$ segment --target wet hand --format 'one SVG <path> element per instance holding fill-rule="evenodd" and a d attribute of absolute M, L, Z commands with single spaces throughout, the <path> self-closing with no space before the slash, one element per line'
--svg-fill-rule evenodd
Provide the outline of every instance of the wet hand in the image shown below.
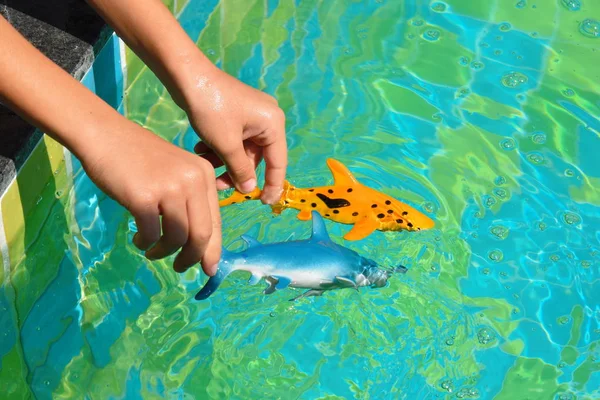
<path fill-rule="evenodd" d="M 192 125 L 202 140 L 194 150 L 215 167 L 225 165 L 227 172 L 217 178 L 217 189 L 222 190 L 233 187 L 244 193 L 252 191 L 257 185 L 255 169 L 264 157 L 266 165 L 265 182 L 261 199 L 264 203 L 272 204 L 280 200 L 287 168 L 287 147 L 285 133 L 285 115 L 274 98 L 245 84 L 211 65 L 212 66 L 193 78 L 193 84 L 188 86 L 184 108 L 187 112 Z"/>
<path fill-rule="evenodd" d="M 172 266 L 176 272 L 183 272 L 200 260 L 205 273 L 212 276 L 216 271 L 221 254 L 221 224 L 214 170 L 211 164 L 204 159 L 177 147 L 137 125 L 127 122 L 127 132 L 121 132 L 91 146 L 81 157 L 84 168 L 90 177 L 102 190 L 129 210 L 135 218 L 138 231 L 134 237 L 134 244 L 142 250 L 146 250 L 146 256 L 150 259 L 161 259 L 179 251 Z"/>

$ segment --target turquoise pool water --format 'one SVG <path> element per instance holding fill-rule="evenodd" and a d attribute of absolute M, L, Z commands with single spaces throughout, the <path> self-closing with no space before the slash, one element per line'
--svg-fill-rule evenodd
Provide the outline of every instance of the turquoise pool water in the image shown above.
<path fill-rule="evenodd" d="M 189 3 L 179 18 L 188 32 L 217 64 L 236 77 L 277 97 L 286 113 L 290 164 L 287 178 L 300 188 L 333 182 L 324 162 L 330 156 L 344 162 L 361 182 L 406 202 L 436 219 L 436 229 L 415 233 L 376 233 L 362 241 L 343 244 L 384 265 L 407 265 L 409 273 L 392 278 L 387 288 L 338 291 L 290 304 L 291 289 L 264 297 L 259 287 L 246 285 L 244 273 L 232 275 L 207 302 L 194 302 L 193 296 L 206 280 L 196 269 L 179 276 L 170 269 L 170 261 L 148 263 L 131 243 L 134 222 L 123 209 L 100 192 L 80 170 L 64 210 L 58 201 L 47 221 L 67 214 L 69 230 L 56 232 L 48 221 L 37 240 L 61 234 L 69 246 L 54 277 L 24 319 L 20 334 L 30 387 L 38 398 L 128 398 L 428 399 L 457 398 L 502 399 L 591 399 L 600 397 L 600 211 L 600 165 L 598 161 L 600 126 L 600 5 L 591 0 L 487 1 L 268 1 L 201 1 Z M 125 104 L 128 116 L 190 151 L 198 139 L 158 81 L 131 56 Z M 310 224 L 297 220 L 293 209 L 274 217 L 266 206 L 250 203 L 222 209 L 226 247 L 237 250 L 239 235 L 249 233 L 266 243 L 309 236 Z M 338 243 L 349 227 L 326 222 L 331 235 Z"/>

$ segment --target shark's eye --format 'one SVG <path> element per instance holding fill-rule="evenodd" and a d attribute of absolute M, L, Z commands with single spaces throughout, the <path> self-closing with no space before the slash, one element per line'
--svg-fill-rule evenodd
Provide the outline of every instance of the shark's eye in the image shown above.
<path fill-rule="evenodd" d="M 353 212 L 352 216 L 357 216 L 360 214 L 357 212 Z"/>
<path fill-rule="evenodd" d="M 331 188 L 330 190 L 329 188 L 328 193 L 333 194 L 333 190 Z"/>
<path fill-rule="evenodd" d="M 350 193 L 354 190 L 351 188 L 350 188 L 346 190 L 348 191 L 346 192 Z"/>

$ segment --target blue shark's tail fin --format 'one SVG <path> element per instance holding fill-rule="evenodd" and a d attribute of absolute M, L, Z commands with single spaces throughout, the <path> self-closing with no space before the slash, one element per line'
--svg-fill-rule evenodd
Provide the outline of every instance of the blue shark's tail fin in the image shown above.
<path fill-rule="evenodd" d="M 213 294 L 228 275 L 234 270 L 232 260 L 232 253 L 223 248 L 222 253 L 217 272 L 214 276 L 210 277 L 204 286 L 195 296 L 195 300 L 204 300 Z"/>

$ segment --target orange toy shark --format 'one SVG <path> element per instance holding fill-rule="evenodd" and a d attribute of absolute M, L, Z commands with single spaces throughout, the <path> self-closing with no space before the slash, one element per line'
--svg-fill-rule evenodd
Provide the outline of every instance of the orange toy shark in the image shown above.
<path fill-rule="evenodd" d="M 334 185 L 304 189 L 294 187 L 286 181 L 281 198 L 278 203 L 272 206 L 273 212 L 278 214 L 288 207 L 299 210 L 298 219 L 305 221 L 311 219 L 311 211 L 316 210 L 322 217 L 344 224 L 354 224 L 353 228 L 343 238 L 350 241 L 363 239 L 376 230 L 385 231 L 398 231 L 402 230 L 415 231 L 429 229 L 434 226 L 434 221 L 427 216 L 406 204 L 399 201 L 378 191 L 360 184 L 348 169 L 340 162 L 331 158 L 326 161 L 334 179 Z M 259 199 L 262 191 L 257 188 L 252 192 L 246 195 L 236 191 L 228 198 L 220 201 L 220 206 L 225 206 L 246 201 Z"/>

